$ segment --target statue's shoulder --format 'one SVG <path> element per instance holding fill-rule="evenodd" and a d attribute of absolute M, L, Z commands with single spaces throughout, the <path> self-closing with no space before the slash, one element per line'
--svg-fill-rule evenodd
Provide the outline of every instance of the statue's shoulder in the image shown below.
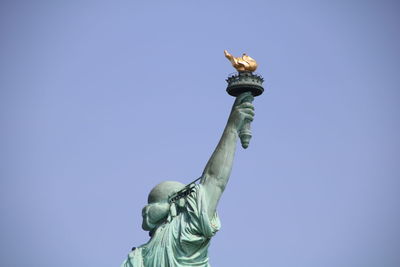
<path fill-rule="evenodd" d="M 144 264 L 142 252 L 142 247 L 136 247 L 138 248 L 133 248 L 131 252 L 129 253 L 127 258 L 122 264 L 120 267 L 144 267 Z"/>

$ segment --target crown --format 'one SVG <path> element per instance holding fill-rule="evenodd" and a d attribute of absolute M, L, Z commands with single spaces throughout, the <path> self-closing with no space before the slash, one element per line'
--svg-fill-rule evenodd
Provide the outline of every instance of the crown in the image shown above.
<path fill-rule="evenodd" d="M 192 182 L 186 185 L 184 188 L 177 192 L 172 194 L 173 195 L 169 196 L 168 201 L 170 203 L 174 203 L 180 199 L 189 195 L 195 191 L 194 187 L 195 187 L 196 182 L 202 178 L 203 177 L 200 177 L 198 178 Z"/>

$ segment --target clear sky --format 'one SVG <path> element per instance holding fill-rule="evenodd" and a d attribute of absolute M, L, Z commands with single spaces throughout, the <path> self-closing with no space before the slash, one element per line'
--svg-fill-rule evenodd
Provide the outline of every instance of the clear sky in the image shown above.
<path fill-rule="evenodd" d="M 221 134 L 234 99 L 225 92 L 225 78 L 234 70 L 222 54 L 225 48 L 235 55 L 246 52 L 260 63 L 258 71 L 265 79 L 265 93 L 255 99 L 256 113 L 251 144 L 247 150 L 238 149 L 230 181 L 218 208 L 223 226 L 213 240 L 209 251 L 211 265 L 217 267 L 269 266 L 280 267 L 400 267 L 400 144 L 399 140 L 400 60 L 400 5 L 398 1 L 80 1 L 40 1 L 0 1 L 0 234 L 0 265 L 6 267 L 23 266 L 46 267 L 102 267 L 119 266 L 131 248 L 148 241 L 147 233 L 141 230 L 141 209 L 146 203 L 148 191 L 157 183 L 165 180 L 192 181 L 200 175 Z"/>

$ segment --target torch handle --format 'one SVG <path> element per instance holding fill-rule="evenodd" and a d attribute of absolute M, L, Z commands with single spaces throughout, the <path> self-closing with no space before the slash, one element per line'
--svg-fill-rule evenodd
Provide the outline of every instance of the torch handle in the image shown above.
<path fill-rule="evenodd" d="M 241 141 L 242 146 L 245 150 L 249 145 L 250 140 L 252 137 L 251 126 L 251 122 L 248 120 L 246 120 L 243 125 L 242 128 L 239 133 L 239 137 Z M 241 102 L 242 103 L 243 103 L 247 102 L 252 103 L 254 99 L 254 97 L 251 92 L 244 92 L 243 95 L 246 94 L 246 96 L 244 96 Z"/>

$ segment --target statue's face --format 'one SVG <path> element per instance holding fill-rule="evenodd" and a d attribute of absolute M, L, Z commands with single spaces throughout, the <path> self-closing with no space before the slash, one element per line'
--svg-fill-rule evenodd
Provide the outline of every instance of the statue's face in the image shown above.
<path fill-rule="evenodd" d="M 167 181 L 159 184 L 152 189 L 148 197 L 148 202 L 149 204 L 144 207 L 142 211 L 143 222 L 142 223 L 142 228 L 145 230 L 150 231 L 157 227 L 168 215 L 170 206 L 168 202 L 168 197 L 174 193 L 182 189 L 185 185 L 181 183 L 177 182 Z"/>

